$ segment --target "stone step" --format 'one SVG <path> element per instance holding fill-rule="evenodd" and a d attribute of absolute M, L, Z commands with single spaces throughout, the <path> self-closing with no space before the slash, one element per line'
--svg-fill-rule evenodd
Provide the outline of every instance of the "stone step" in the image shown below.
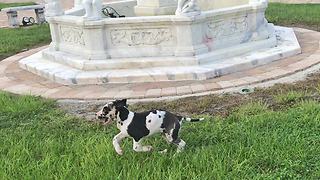
<path fill-rule="evenodd" d="M 203 80 L 221 76 L 265 64 L 301 53 L 301 49 L 292 28 L 276 27 L 277 46 L 272 48 L 263 49 L 231 58 L 222 59 L 213 61 L 213 62 L 201 65 L 185 66 L 157 67 L 152 67 L 140 69 L 126 68 L 128 69 L 112 69 L 87 71 L 74 68 L 67 66 L 67 65 L 44 59 L 41 51 L 33 55 L 23 59 L 19 63 L 20 67 L 41 76 L 64 85 L 85 84 L 127 83 L 152 82 L 195 80 Z"/>

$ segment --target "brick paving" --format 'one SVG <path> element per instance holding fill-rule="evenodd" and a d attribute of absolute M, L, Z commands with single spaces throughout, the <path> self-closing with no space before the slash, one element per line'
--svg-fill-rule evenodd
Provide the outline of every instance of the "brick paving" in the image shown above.
<path fill-rule="evenodd" d="M 212 79 L 200 81 L 178 81 L 147 83 L 90 85 L 72 86 L 61 85 L 26 71 L 19 68 L 18 61 L 23 58 L 31 55 L 48 47 L 46 46 L 23 52 L 8 58 L 0 62 L 0 90 L 7 91 L 18 94 L 30 94 L 43 96 L 45 98 L 60 99 L 95 100 L 115 99 L 124 98 L 138 99 L 190 95 L 205 92 L 212 92 L 229 88 L 235 88 L 269 81 L 278 79 L 282 77 L 288 76 L 316 65 L 320 63 L 320 51 L 319 47 L 320 37 L 320 33 L 314 31 L 298 28 L 293 28 L 296 34 L 299 42 L 302 49 L 302 53 L 296 56 L 287 58 L 277 61 L 268 64 Z M 67 0 L 62 3 L 63 9 L 70 9 L 73 5 L 73 0 Z M 0 12 L 0 26 L 5 26 L 2 20 L 5 15 Z M 12 0 L 5 0 L 5 2 L 12 2 Z M 111 1 L 102 1 L 106 3 Z M 14 0 L 21 2 L 22 0 Z"/>

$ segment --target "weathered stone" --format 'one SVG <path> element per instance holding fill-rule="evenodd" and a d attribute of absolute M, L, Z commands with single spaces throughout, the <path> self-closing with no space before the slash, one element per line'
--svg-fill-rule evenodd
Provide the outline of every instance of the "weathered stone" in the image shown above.
<path fill-rule="evenodd" d="M 8 24 L 13 27 L 19 27 L 19 22 L 17 18 L 18 15 L 17 14 L 18 11 L 26 10 L 30 10 L 34 9 L 35 11 L 37 23 L 42 24 L 46 22 L 44 14 L 44 10 L 45 6 L 41 5 L 31 5 L 33 6 L 29 6 L 11 7 L 2 9 L 1 11 L 6 12 L 8 17 Z"/>

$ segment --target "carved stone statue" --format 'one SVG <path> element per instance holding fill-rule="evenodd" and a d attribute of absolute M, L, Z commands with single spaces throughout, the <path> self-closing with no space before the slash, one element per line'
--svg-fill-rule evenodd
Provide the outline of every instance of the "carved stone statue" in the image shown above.
<path fill-rule="evenodd" d="M 46 5 L 45 6 L 45 14 L 47 17 L 60 16 L 64 14 L 64 12 L 62 10 L 60 2 L 57 0 L 45 0 Z"/>
<path fill-rule="evenodd" d="M 196 5 L 195 1 L 197 0 L 175 0 L 178 1 L 178 7 L 177 5 L 176 15 L 180 15 L 189 13 L 194 12 L 198 12 L 195 14 L 200 14 L 200 8 Z"/>
<path fill-rule="evenodd" d="M 87 13 L 83 16 L 84 20 L 88 20 L 92 21 L 94 20 L 98 20 L 102 19 L 102 14 L 101 16 L 102 8 L 102 4 L 101 0 L 83 0 L 82 2 L 86 12 Z"/>

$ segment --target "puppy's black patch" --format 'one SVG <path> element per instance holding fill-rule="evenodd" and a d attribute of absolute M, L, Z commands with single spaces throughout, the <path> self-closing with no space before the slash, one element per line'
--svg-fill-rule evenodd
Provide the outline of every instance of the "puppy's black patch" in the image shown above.
<path fill-rule="evenodd" d="M 168 112 L 167 111 L 164 117 L 163 122 L 161 126 L 161 128 L 165 129 L 166 134 L 167 133 L 170 133 L 170 130 L 173 129 L 175 123 L 178 122 L 177 118 L 178 117 Z"/>
<path fill-rule="evenodd" d="M 172 134 L 173 142 L 174 142 L 178 139 L 180 127 L 180 124 L 178 123 L 175 124 L 175 129 L 174 129 Z"/>
<path fill-rule="evenodd" d="M 136 142 L 137 142 L 142 138 L 148 135 L 149 135 L 150 131 L 146 128 L 146 118 L 150 113 L 151 112 L 146 112 L 144 113 L 135 113 L 133 118 L 132 121 L 128 127 L 128 134 L 133 137 Z"/>
<path fill-rule="evenodd" d="M 120 113 L 119 116 L 121 120 L 121 121 L 125 121 L 128 117 L 129 113 L 129 110 L 124 107 L 120 107 L 116 109 L 116 114 Z"/>

